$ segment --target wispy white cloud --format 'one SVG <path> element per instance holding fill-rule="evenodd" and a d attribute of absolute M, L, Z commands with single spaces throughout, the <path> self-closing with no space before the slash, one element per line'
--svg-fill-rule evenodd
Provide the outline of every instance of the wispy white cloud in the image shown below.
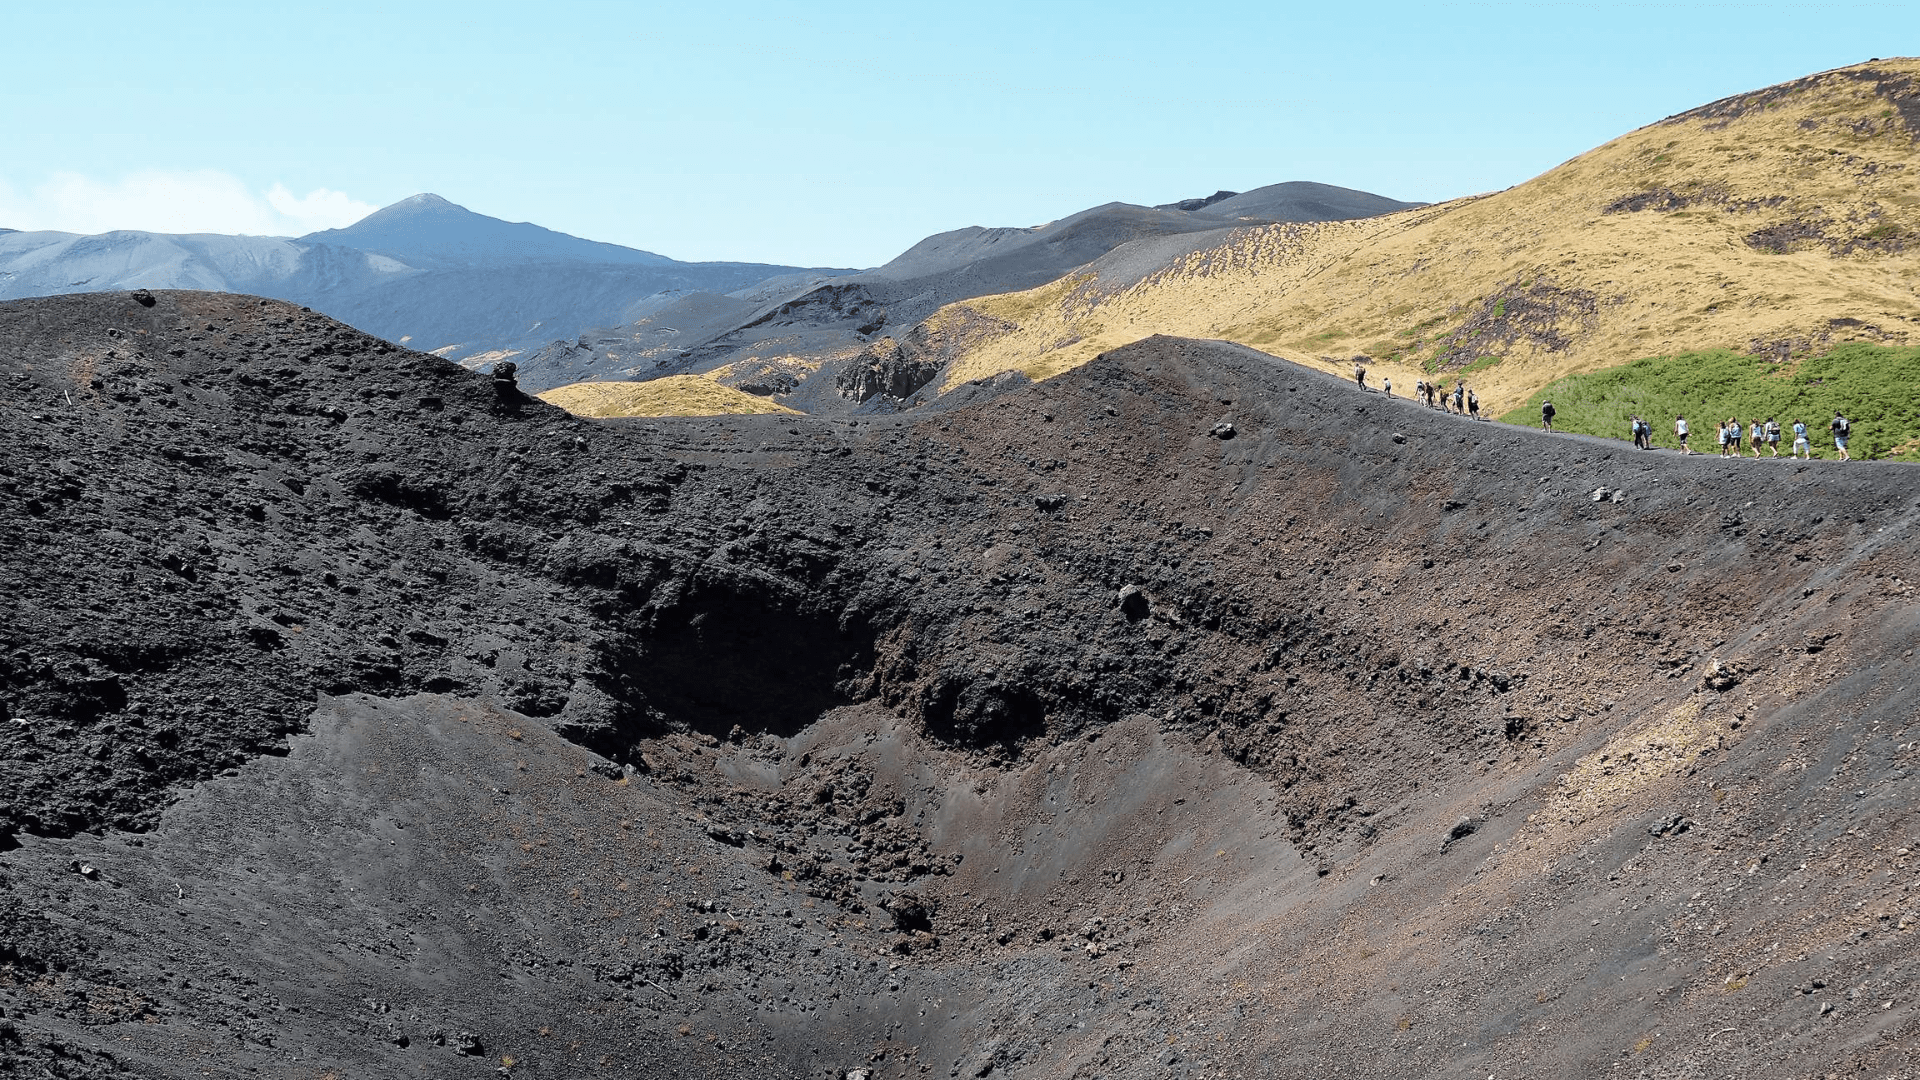
<path fill-rule="evenodd" d="M 203 232 L 258 235 L 294 235 L 351 224 L 378 208 L 324 187 L 299 197 L 279 182 L 261 194 L 231 174 L 215 170 L 141 170 L 108 181 L 72 172 L 54 173 L 30 187 L 16 190 L 0 175 L 0 228 L 91 233 L 128 229 L 173 233 Z"/>

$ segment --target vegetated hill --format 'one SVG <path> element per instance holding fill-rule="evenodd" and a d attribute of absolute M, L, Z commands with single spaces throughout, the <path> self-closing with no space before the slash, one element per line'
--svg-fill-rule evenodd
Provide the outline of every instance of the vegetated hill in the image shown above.
<path fill-rule="evenodd" d="M 1022 293 L 971 300 L 935 315 L 919 336 L 949 344 L 943 386 L 1009 368 L 1041 378 L 1076 366 L 1119 344 L 1160 332 L 1229 339 L 1332 368 L 1362 353 L 1404 389 L 1428 373 L 1469 380 L 1494 410 L 1513 407 L 1553 380 L 1650 356 L 1716 348 L 1790 362 L 1847 341 L 1920 345 L 1920 196 L 1920 60 L 1873 61 L 1719 101 L 1642 128 L 1506 191 L 1362 220 L 1250 228 L 1144 275 L 1095 263 L 1068 279 Z"/>
<path fill-rule="evenodd" d="M 1142 273 L 1186 252 L 1222 244 L 1234 229 L 1264 222 L 1329 220 L 1382 214 L 1416 205 L 1332 185 L 1290 181 L 1239 195 L 1231 193 L 1154 208 L 1113 202 L 1032 228 L 963 228 L 928 237 L 881 267 L 852 275 L 771 283 L 729 297 L 694 296 L 623 325 L 599 329 L 553 345 L 521 365 L 528 386 L 541 389 L 581 380 L 641 380 L 676 374 L 710 374 L 733 385 L 772 393 L 804 411 L 832 413 L 900 407 L 910 395 L 873 390 L 872 382 L 842 377 L 870 360 L 869 350 L 880 338 L 903 337 L 940 307 L 960 299 L 1044 285 L 1121 249 Z M 897 391 L 903 382 L 890 374 L 887 384 Z"/>
<path fill-rule="evenodd" d="M 369 333 L 477 366 L 504 360 L 608 321 L 628 319 L 636 303 L 659 294 L 705 290 L 725 292 L 804 270 L 794 267 L 744 263 L 682 263 L 653 253 L 585 240 L 524 223 L 510 223 L 468 211 L 435 195 L 421 194 L 391 205 L 346 228 L 316 232 L 297 239 L 206 234 L 174 235 L 129 231 L 84 235 L 53 232 L 12 232 L 0 238 L 0 299 L 136 288 L 185 288 L 258 294 L 313 307 Z"/>
<path fill-rule="evenodd" d="M 464 369 L 273 301 L 184 292 L 69 296 L 0 306 L 0 923 L 0 1063 L 25 1076 L 580 1076 L 602 1071 L 711 1077 L 950 1076 L 1907 1076 L 1920 1067 L 1915 808 L 1920 470 L 1891 464 L 1756 464 L 1652 454 L 1438 414 L 1233 345 L 1150 338 L 1057 379 L 937 413 L 840 421 L 788 416 L 588 422 Z"/>
<path fill-rule="evenodd" d="M 1776 420 L 1782 427 L 1781 455 L 1792 453 L 1792 424 L 1799 420 L 1808 427 L 1811 454 L 1819 458 L 1837 457 L 1829 426 L 1836 413 L 1850 419 L 1850 455 L 1857 459 L 1920 460 L 1920 348 L 1849 343 L 1835 346 L 1821 354 L 1784 361 L 1719 351 L 1644 358 L 1624 365 L 1556 380 L 1502 418 L 1517 423 L 1539 423 L 1541 400 L 1550 399 L 1556 407 L 1555 428 L 1631 439 L 1625 418 L 1637 414 L 1654 426 L 1656 446 L 1678 448 L 1673 421 L 1681 415 L 1691 418 L 1695 452 L 1716 452 L 1715 426 L 1736 416 L 1746 430 L 1754 420 Z"/>

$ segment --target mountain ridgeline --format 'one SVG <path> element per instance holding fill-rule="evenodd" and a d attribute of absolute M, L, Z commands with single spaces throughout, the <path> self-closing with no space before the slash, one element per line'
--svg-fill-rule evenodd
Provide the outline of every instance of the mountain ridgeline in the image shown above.
<path fill-rule="evenodd" d="M 955 345 L 923 342 L 922 323 L 945 306 L 974 297 L 1050 285 L 1103 258 L 1143 276 L 1183 253 L 1214 246 L 1251 227 L 1275 223 L 1345 220 L 1389 213 L 1418 205 L 1346 188 L 1308 182 L 1291 182 L 1155 207 L 1112 202 L 1034 227 L 969 227 L 929 236 L 879 268 L 837 278 L 777 282 L 729 296 L 704 294 L 665 299 L 629 324 L 605 328 L 551 346 L 521 361 L 523 381 L 536 391 L 581 381 L 637 382 L 690 374 L 742 392 L 746 409 L 757 395 L 765 404 L 820 414 L 887 411 L 925 400 L 921 394 Z M 598 391 L 592 398 L 602 415 L 659 410 L 669 398 L 653 391 Z"/>
<path fill-rule="evenodd" d="M 435 195 L 420 194 L 386 207 L 351 226 L 292 238 L 117 231 L 93 236 L 53 232 L 0 233 L 0 299 L 143 288 L 180 288 L 256 294 L 311 307 L 372 334 L 477 367 L 513 357 L 594 326 L 629 319 L 634 303 L 662 293 L 734 290 L 780 276 L 830 272 L 769 264 L 680 262 L 651 252 L 594 242 L 525 223 L 511 223 L 472 212 Z"/>

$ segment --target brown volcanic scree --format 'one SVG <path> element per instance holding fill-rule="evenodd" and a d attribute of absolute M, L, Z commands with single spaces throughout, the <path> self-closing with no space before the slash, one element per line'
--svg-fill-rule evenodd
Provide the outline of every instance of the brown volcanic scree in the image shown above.
<path fill-rule="evenodd" d="M 758 1076 L 1899 1075 L 1914 1068 L 1916 813 L 1912 807 L 1917 474 L 1904 466 L 1685 458 L 1447 417 L 1236 346 L 1154 337 L 1041 385 L 976 386 L 967 405 L 854 424 L 785 416 L 587 421 L 282 303 L 205 293 L 45 298 L 0 305 L 0 847 L 0 1064 L 21 1075 L 107 1076 Z"/>

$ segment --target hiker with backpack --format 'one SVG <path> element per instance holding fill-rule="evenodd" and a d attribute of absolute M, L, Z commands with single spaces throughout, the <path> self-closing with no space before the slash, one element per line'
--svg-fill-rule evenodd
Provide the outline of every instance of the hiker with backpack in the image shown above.
<path fill-rule="evenodd" d="M 1778 449 L 1781 439 L 1781 426 L 1774 417 L 1768 417 L 1765 426 L 1765 435 L 1772 458 L 1779 458 Z"/>
<path fill-rule="evenodd" d="M 1850 421 L 1837 411 L 1830 426 L 1833 433 L 1836 448 L 1842 461 L 1851 460 L 1847 448 L 1850 435 Z"/>
<path fill-rule="evenodd" d="M 1477 420 L 1482 419 L 1479 412 L 1479 404 L 1476 393 L 1471 390 L 1467 390 L 1467 403 L 1469 414 L 1473 419 Z"/>
<path fill-rule="evenodd" d="M 1804 421 L 1797 419 L 1792 422 L 1792 430 L 1795 437 L 1792 450 L 1792 457 L 1810 459 L 1810 444 L 1808 434 L 1809 429 Z"/>
<path fill-rule="evenodd" d="M 1390 377 L 1383 377 L 1383 383 L 1382 388 L 1386 396 L 1392 397 L 1391 381 Z"/>
<path fill-rule="evenodd" d="M 1356 358 L 1353 364 L 1353 370 L 1355 379 L 1358 387 L 1364 391 L 1366 390 L 1366 369 L 1360 359 Z"/>
<path fill-rule="evenodd" d="M 1649 449 L 1649 430 L 1646 424 L 1637 414 L 1630 415 L 1632 443 L 1638 449 Z"/>
<path fill-rule="evenodd" d="M 1761 422 L 1757 417 L 1752 417 L 1750 421 L 1748 432 L 1749 436 L 1749 446 L 1753 457 L 1757 458 L 1761 457 L 1761 449 L 1765 436 L 1765 430 Z"/>
<path fill-rule="evenodd" d="M 1741 455 L 1742 429 L 1737 417 L 1730 417 L 1726 423 L 1727 447 L 1729 456 L 1737 458 Z"/>
<path fill-rule="evenodd" d="M 1465 415 L 1465 391 L 1464 381 L 1457 381 L 1453 396 L 1454 412 Z"/>
<path fill-rule="evenodd" d="M 1556 409 L 1550 400 L 1543 400 L 1541 407 L 1542 425 L 1542 430 L 1550 433 L 1554 431 L 1553 424 L 1553 419 L 1556 413 Z"/>

